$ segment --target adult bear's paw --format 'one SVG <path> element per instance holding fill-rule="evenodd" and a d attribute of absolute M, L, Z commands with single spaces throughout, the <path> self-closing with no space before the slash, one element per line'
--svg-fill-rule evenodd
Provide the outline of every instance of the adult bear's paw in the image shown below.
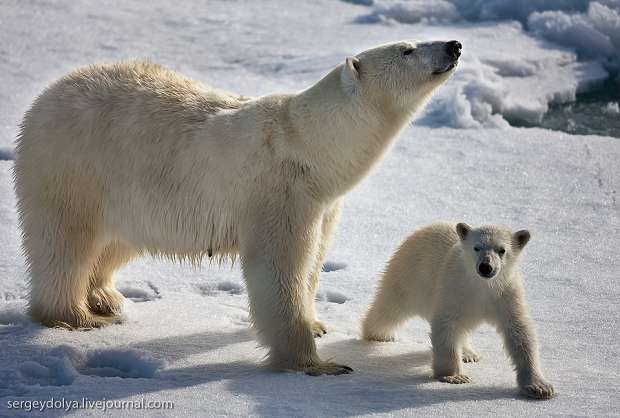
<path fill-rule="evenodd" d="M 326 334 L 327 334 L 327 326 L 323 323 L 321 321 L 315 320 L 312 325 L 312 330 L 314 338 L 319 338 Z"/>
<path fill-rule="evenodd" d="M 327 375 L 336 375 L 349 374 L 353 372 L 352 368 L 348 366 L 329 362 L 321 362 L 319 364 L 307 367 L 303 371 L 307 374 L 312 376 Z"/>

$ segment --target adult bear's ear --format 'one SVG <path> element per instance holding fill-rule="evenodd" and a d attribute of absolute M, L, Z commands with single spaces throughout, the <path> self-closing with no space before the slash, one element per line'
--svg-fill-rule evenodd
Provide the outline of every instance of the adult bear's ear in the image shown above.
<path fill-rule="evenodd" d="M 515 244 L 519 249 L 523 249 L 525 246 L 529 241 L 531 236 L 529 231 L 527 230 L 522 230 L 515 232 L 513 235 L 513 239 Z"/>
<path fill-rule="evenodd" d="M 358 58 L 352 57 L 347 57 L 342 70 L 341 78 L 345 86 L 353 86 L 359 82 L 360 76 L 360 62 Z"/>
<path fill-rule="evenodd" d="M 468 224 L 464 223 L 458 223 L 456 226 L 456 231 L 462 241 L 466 240 L 466 239 L 468 235 L 471 230 L 471 228 Z"/>

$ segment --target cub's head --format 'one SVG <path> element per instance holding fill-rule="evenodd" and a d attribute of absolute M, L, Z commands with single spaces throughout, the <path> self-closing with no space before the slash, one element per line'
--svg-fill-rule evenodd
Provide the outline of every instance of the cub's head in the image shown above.
<path fill-rule="evenodd" d="M 474 269 L 479 277 L 489 280 L 504 272 L 510 272 L 530 238 L 530 233 L 526 230 L 521 230 L 514 233 L 506 227 L 493 225 L 487 225 L 473 228 L 463 222 L 456 225 L 456 231 L 462 243 L 466 260 Z"/>
<path fill-rule="evenodd" d="M 342 68 L 341 79 L 345 89 L 358 92 L 374 101 L 380 106 L 388 106 L 398 105 L 401 111 L 413 111 L 429 97 L 431 92 L 448 78 L 453 72 L 457 65 L 461 52 L 461 44 L 457 41 L 416 42 L 412 41 L 403 41 L 380 46 L 361 53 L 354 57 L 347 58 Z"/>

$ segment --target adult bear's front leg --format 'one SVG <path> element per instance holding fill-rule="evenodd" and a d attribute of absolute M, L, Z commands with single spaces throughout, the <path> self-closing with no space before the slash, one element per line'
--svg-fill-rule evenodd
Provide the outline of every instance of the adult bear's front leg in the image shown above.
<path fill-rule="evenodd" d="M 269 349 L 268 363 L 271 367 L 282 370 L 299 370 L 311 375 L 351 373 L 352 369 L 347 366 L 321 361 L 317 353 L 312 330 L 313 319 L 308 315 L 307 298 L 308 281 L 319 250 L 319 241 L 321 234 L 321 209 L 305 202 L 302 204 L 291 204 L 279 206 L 266 204 L 252 211 L 253 215 L 248 221 L 240 237 L 242 265 L 250 301 L 250 309 L 254 326 L 258 334 L 259 341 Z"/>

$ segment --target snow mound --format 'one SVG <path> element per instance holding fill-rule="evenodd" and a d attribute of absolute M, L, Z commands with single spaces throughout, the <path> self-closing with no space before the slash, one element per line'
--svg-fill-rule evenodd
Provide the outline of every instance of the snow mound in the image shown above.
<path fill-rule="evenodd" d="M 530 15 L 527 20 L 528 29 L 533 33 L 561 45 L 574 49 L 581 58 L 597 60 L 608 68 L 615 70 L 620 69 L 620 3 L 616 3 L 615 7 L 611 5 L 606 5 L 599 2 L 592 2 L 585 13 L 568 13 L 564 11 L 553 11 L 535 12 Z"/>
<path fill-rule="evenodd" d="M 538 0 L 534 1 L 530 0 L 450 0 L 457 8 L 462 17 L 471 21 L 502 20 L 516 20 L 521 22 L 525 22 L 530 14 L 536 12 L 552 10 L 581 11 L 585 10 L 590 2 L 587 0 Z"/>
<path fill-rule="evenodd" d="M 604 114 L 605 113 L 614 114 L 619 114 L 620 112 L 620 106 L 618 102 L 609 102 L 603 109 Z"/>
<path fill-rule="evenodd" d="M 361 16 L 355 21 L 359 23 L 391 23 L 395 21 L 402 23 L 417 23 L 422 21 L 433 22 L 449 22 L 457 20 L 461 17 L 453 4 L 444 0 L 433 1 L 433 2 L 415 0 L 413 1 L 377 1 L 371 4 L 374 8 L 370 14 Z"/>
<path fill-rule="evenodd" d="M 578 92 L 584 91 L 606 79 L 608 74 L 596 61 L 577 62 L 569 55 L 558 55 L 555 61 L 537 61 L 534 57 L 530 60 L 526 59 L 518 63 L 510 59 L 492 58 L 481 61 L 475 58 L 466 60 L 447 85 L 440 88 L 417 123 L 427 126 L 447 126 L 457 128 L 504 128 L 515 121 L 520 124 L 535 125 L 541 122 L 550 105 L 566 103 L 574 101 Z"/>

